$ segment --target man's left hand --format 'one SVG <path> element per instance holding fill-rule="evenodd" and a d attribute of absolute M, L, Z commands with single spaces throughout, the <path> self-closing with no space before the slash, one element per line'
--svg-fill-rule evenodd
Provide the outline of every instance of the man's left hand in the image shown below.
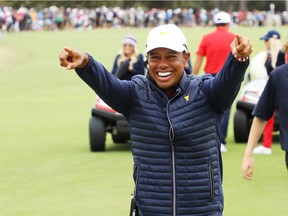
<path fill-rule="evenodd" d="M 253 50 L 252 49 L 252 44 L 251 44 L 249 39 L 248 38 L 237 34 L 235 38 L 230 45 L 232 53 L 235 57 L 236 55 L 238 59 L 247 59 L 248 56 L 248 59 Z"/>

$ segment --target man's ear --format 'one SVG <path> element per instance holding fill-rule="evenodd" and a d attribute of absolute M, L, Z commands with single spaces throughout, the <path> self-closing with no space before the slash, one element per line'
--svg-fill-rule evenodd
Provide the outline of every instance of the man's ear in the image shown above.
<path fill-rule="evenodd" d="M 146 60 L 145 60 L 147 64 L 149 63 L 148 58 L 149 60 L 150 55 L 149 57 L 149 53 L 147 53 L 145 57 Z"/>
<path fill-rule="evenodd" d="M 188 62 L 190 58 L 190 54 L 188 51 L 187 53 L 183 52 L 184 64 L 184 65 L 188 64 Z"/>

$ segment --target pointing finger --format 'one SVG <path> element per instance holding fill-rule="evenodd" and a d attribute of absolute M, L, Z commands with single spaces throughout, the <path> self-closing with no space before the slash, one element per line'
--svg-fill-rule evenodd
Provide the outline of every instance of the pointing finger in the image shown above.
<path fill-rule="evenodd" d="M 238 52 L 244 51 L 242 50 L 246 47 L 245 38 L 244 38 L 239 35 L 236 36 L 237 42 L 238 43 L 236 49 L 237 49 L 237 53 Z"/>
<path fill-rule="evenodd" d="M 64 47 L 64 50 L 70 55 L 74 53 L 72 52 L 74 52 L 72 48 L 66 47 Z"/>
<path fill-rule="evenodd" d="M 239 46 L 240 43 L 241 45 L 242 40 L 241 36 L 238 34 L 236 34 L 236 40 Z"/>
<path fill-rule="evenodd" d="M 67 59 L 69 55 L 67 51 L 66 53 L 65 49 L 64 52 L 63 50 L 59 56 L 60 66 L 65 67 L 70 63 L 68 62 Z"/>

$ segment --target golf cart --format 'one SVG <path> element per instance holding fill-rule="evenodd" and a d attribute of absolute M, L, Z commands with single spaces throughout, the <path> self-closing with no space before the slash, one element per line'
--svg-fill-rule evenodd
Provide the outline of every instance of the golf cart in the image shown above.
<path fill-rule="evenodd" d="M 247 142 L 249 133 L 253 119 L 252 112 L 254 108 L 257 103 L 260 96 L 266 84 L 267 80 L 265 79 L 261 79 L 259 80 L 255 80 L 248 83 L 244 86 L 242 90 L 239 98 L 236 104 L 236 110 L 234 116 L 234 134 L 235 142 Z"/>
<path fill-rule="evenodd" d="M 89 129 L 90 147 L 90 151 L 94 152 L 101 151 L 105 151 L 105 143 L 107 131 L 112 134 L 112 139 L 114 143 L 124 143 L 130 140 L 130 130 L 127 121 L 123 115 L 117 112 L 111 108 L 99 97 L 97 97 L 94 107 L 92 109 L 92 115 L 89 122 Z"/>
<path fill-rule="evenodd" d="M 248 80 L 247 84 L 243 87 L 240 93 L 238 100 L 236 104 L 236 110 L 234 116 L 234 138 L 236 143 L 247 142 L 249 134 L 253 119 L 252 112 L 260 97 L 263 91 L 268 79 L 266 70 L 264 66 L 264 54 L 265 53 L 261 52 L 253 58 L 251 62 L 250 71 L 245 79 Z M 274 117 L 274 131 L 279 131 L 278 124 L 278 113 L 276 110 Z"/>

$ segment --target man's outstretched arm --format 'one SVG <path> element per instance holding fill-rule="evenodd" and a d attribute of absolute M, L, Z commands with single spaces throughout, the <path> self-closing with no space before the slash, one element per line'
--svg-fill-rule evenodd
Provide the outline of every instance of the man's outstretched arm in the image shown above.
<path fill-rule="evenodd" d="M 103 65 L 95 60 L 90 56 L 86 53 L 75 49 L 68 48 L 64 48 L 64 49 L 59 56 L 60 65 L 67 68 L 68 70 L 75 69 L 79 77 L 89 86 L 95 91 L 97 95 L 101 97 L 106 103 L 114 109 L 124 114 L 126 112 L 131 100 L 132 91 L 133 83 L 124 80 L 120 80 L 114 76 L 114 75 L 107 71 Z"/>
<path fill-rule="evenodd" d="M 237 34 L 231 45 L 231 51 L 226 60 L 220 72 L 216 75 L 214 79 L 210 79 L 204 83 L 204 87 L 203 89 L 205 93 L 208 97 L 213 107 L 220 112 L 224 112 L 228 107 L 232 105 L 237 95 L 244 77 L 246 71 L 249 64 L 249 57 L 252 51 L 252 46 L 248 38 L 238 35 Z"/>

